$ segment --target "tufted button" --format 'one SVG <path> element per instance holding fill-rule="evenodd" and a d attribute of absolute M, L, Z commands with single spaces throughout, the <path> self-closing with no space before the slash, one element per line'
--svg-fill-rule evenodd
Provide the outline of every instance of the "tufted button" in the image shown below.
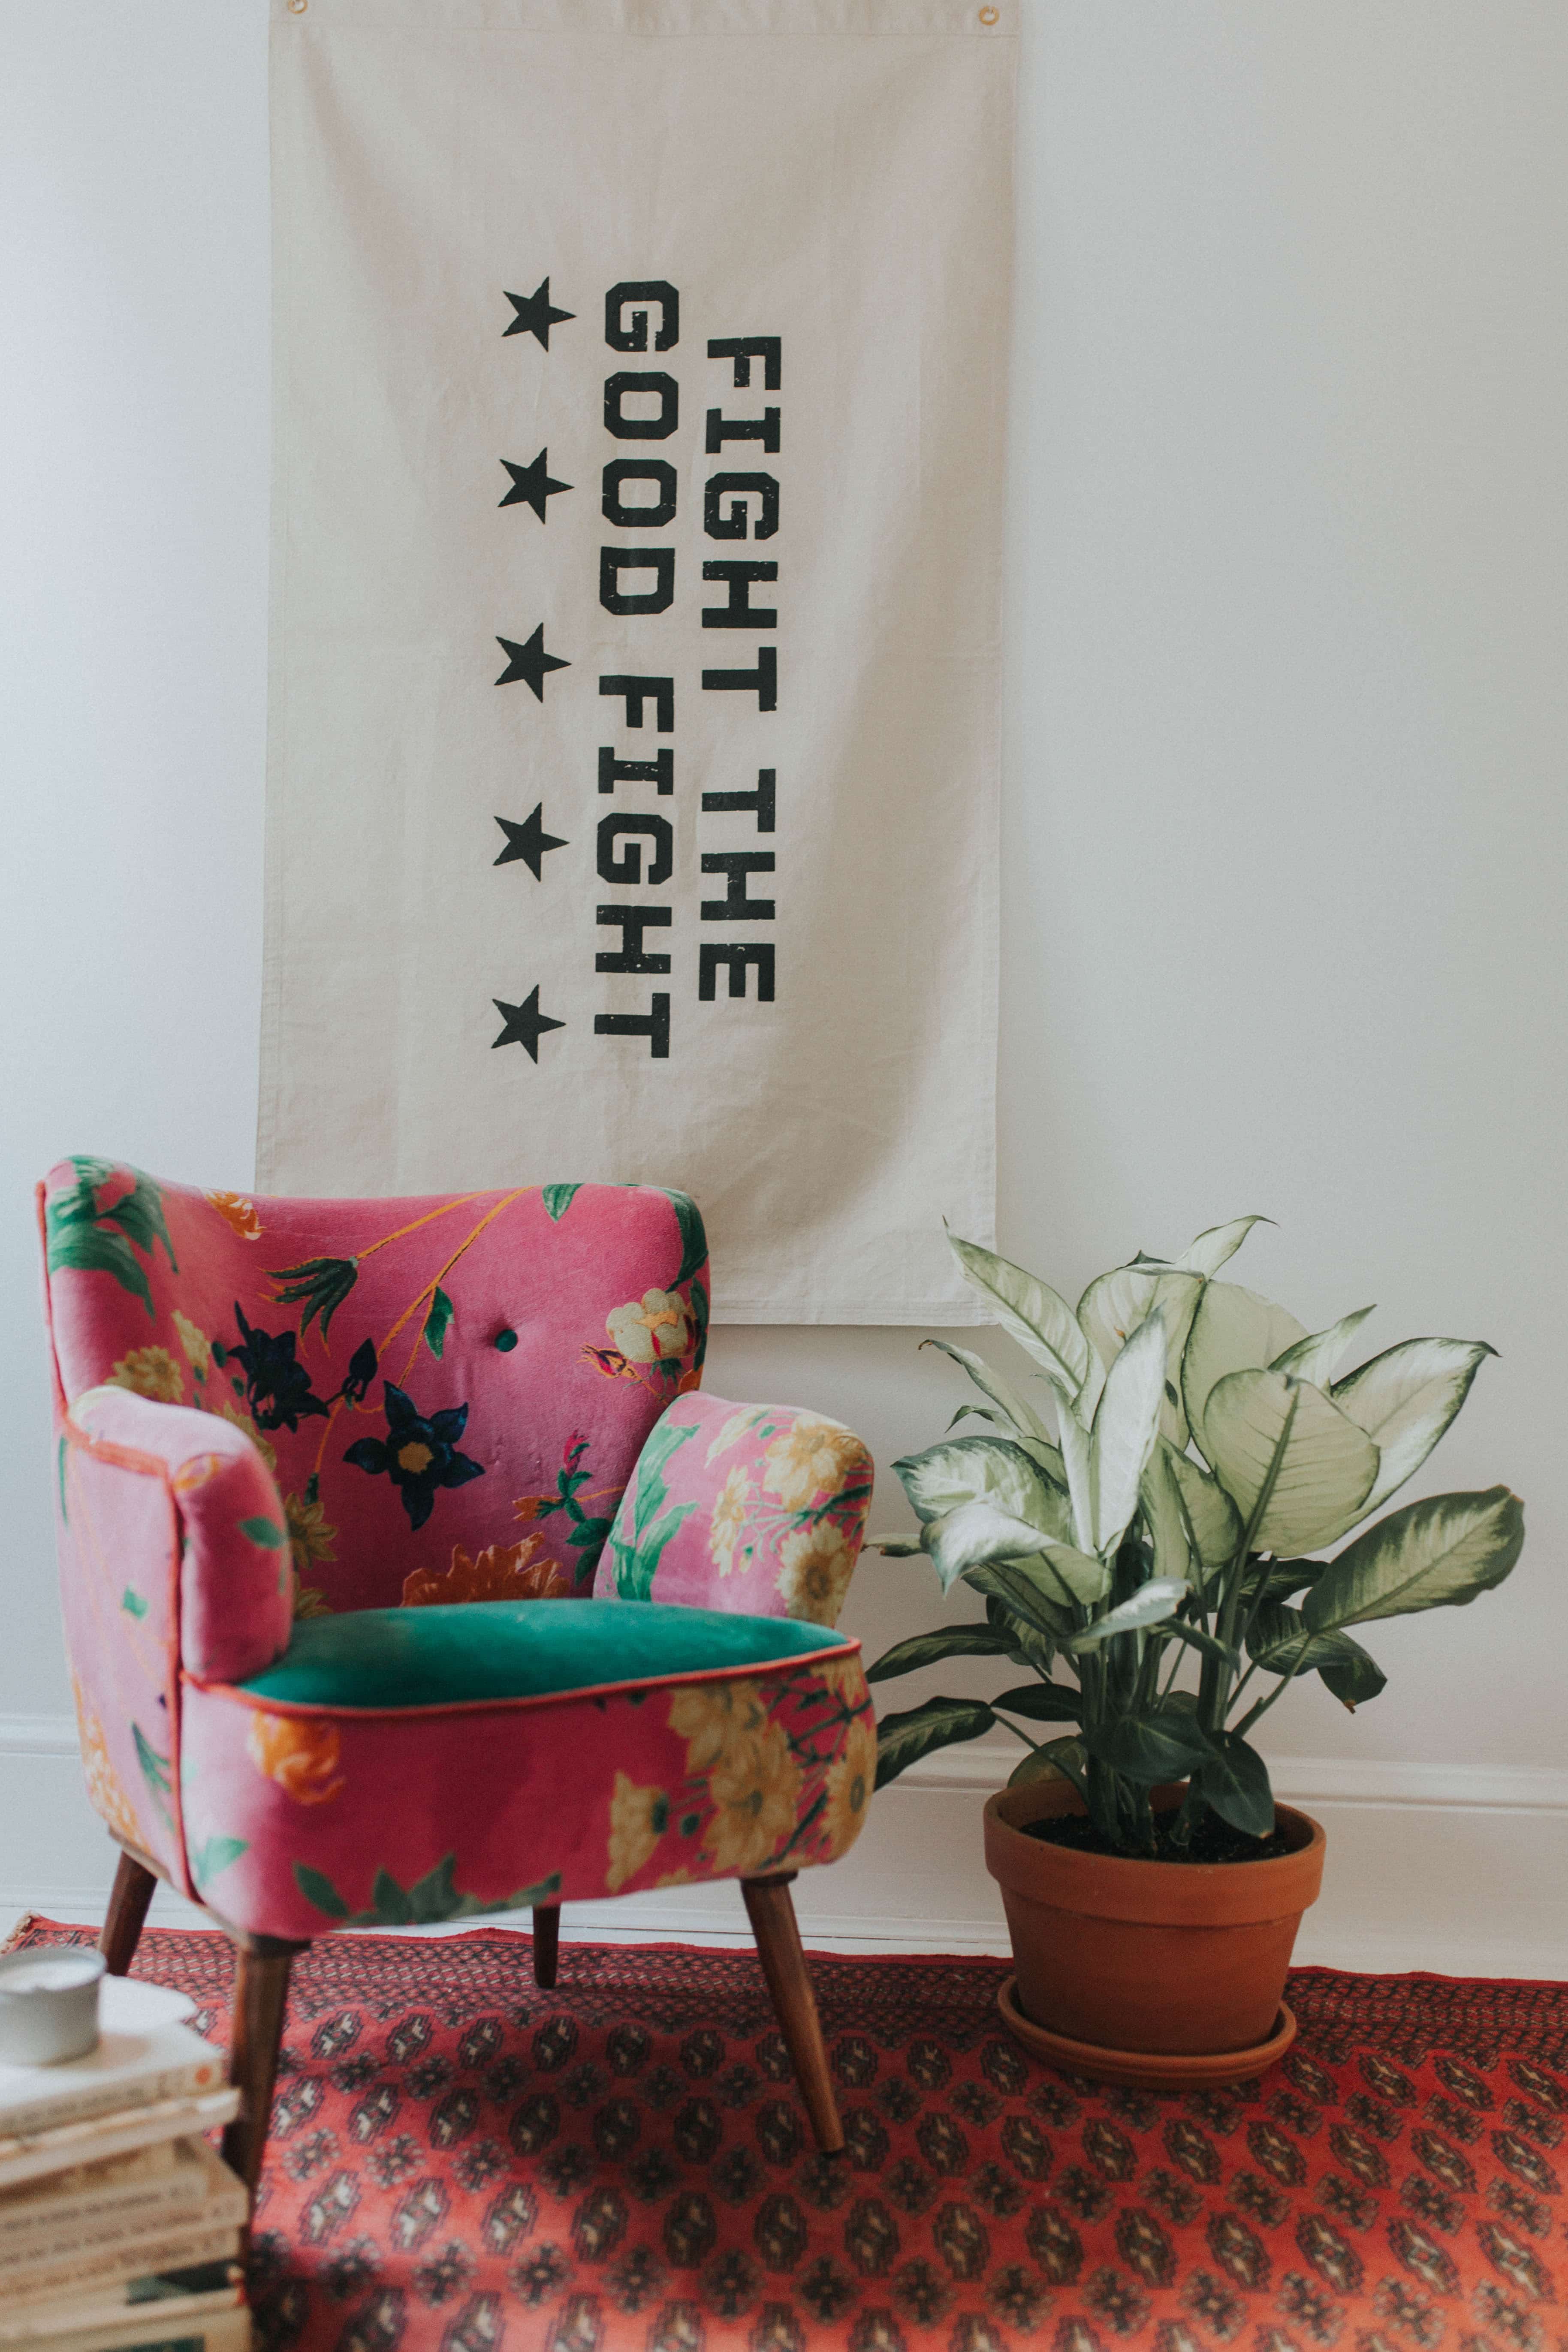
<path fill-rule="evenodd" d="M 497 1350 L 502 1352 L 510 1352 L 518 1345 L 518 1333 L 510 1327 L 504 1327 L 495 1336 L 493 1344 Z"/>

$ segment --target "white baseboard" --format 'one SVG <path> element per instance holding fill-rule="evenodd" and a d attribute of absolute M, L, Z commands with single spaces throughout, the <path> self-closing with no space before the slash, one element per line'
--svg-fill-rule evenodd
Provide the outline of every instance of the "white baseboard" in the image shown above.
<path fill-rule="evenodd" d="M 1298 1961 L 1373 1971 L 1557 1979 L 1568 1975 L 1568 1772 L 1283 1758 L 1273 1768 L 1278 1793 L 1321 1819 L 1331 1840 L 1322 1896 L 1302 1924 Z M 984 1745 L 946 1750 L 914 1768 L 879 1798 L 865 1835 L 839 1866 L 802 1874 L 795 1891 L 804 1935 L 819 1950 L 1005 1953 L 1007 1948 L 999 1899 L 982 1861 L 979 1807 L 1012 1762 L 1010 1752 Z M 101 1917 L 115 1853 L 82 1792 L 74 1718 L 65 1715 L 0 1715 L 0 1914 L 29 1909 L 83 1922 Z M 563 1932 L 576 1939 L 749 1941 L 737 1887 L 722 1884 L 568 1906 Z M 202 1913 L 160 1888 L 152 1916 L 165 1925 L 200 1925 Z M 493 1924 L 527 1924 L 500 1914 Z"/>

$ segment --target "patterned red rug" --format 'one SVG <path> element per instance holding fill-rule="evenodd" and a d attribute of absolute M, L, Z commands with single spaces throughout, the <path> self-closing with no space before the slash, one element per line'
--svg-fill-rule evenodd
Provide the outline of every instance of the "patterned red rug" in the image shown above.
<path fill-rule="evenodd" d="M 1296 1971 L 1290 1986 L 1301 2035 L 1279 2067 L 1241 2091 L 1172 2096 L 1097 2087 L 1038 2063 L 1005 2036 L 994 2005 L 1005 1964 L 982 1959 L 813 1961 L 849 2145 L 840 2158 L 814 2154 L 752 1954 L 683 1948 L 563 1947 L 558 1989 L 537 1990 L 525 1937 L 491 1929 L 429 1941 L 345 1935 L 320 1942 L 298 1965 L 252 2259 L 259 2345 L 274 2352 L 1564 2352 L 1567 2342 L 1568 1987 Z M 226 2035 L 230 1954 L 219 1935 L 152 1930 L 143 1938 L 136 1972 L 191 1992 L 214 2039 Z M 32 1920 L 22 1941 L 90 1941 L 88 1932 Z"/>

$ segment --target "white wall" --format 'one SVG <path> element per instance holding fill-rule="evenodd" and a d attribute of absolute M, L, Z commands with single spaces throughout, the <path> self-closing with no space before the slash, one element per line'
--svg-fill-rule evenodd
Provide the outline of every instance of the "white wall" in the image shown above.
<path fill-rule="evenodd" d="M 1000 1235 L 1068 1292 L 1104 1263 L 1247 1209 L 1279 1219 L 1238 1266 L 1315 1325 L 1375 1297 L 1384 1340 L 1422 1330 L 1489 1338 L 1500 1348 L 1425 1486 L 1510 1482 L 1528 1500 L 1530 1545 L 1510 1586 L 1468 1612 L 1380 1631 L 1390 1690 L 1352 1723 L 1314 1685 L 1271 1717 L 1282 1784 L 1324 1800 L 1343 1861 L 1327 1948 L 1408 1960 L 1487 1950 L 1542 1969 L 1563 1929 L 1544 1862 L 1568 1837 L 1561 1663 L 1568 1645 L 1560 1394 L 1565 963 L 1558 935 L 1564 872 L 1568 17 L 1556 0 L 1314 0 L 1311 7 L 1027 0 L 1022 93 L 1005 824 Z M 81 1885 L 100 1866 L 58 1720 L 68 1703 L 51 1578 L 47 1423 L 27 1186 L 63 1150 L 102 1150 L 202 1184 L 243 1185 L 251 1173 L 259 969 L 268 446 L 266 26 L 262 0 L 0 0 L 0 688 L 5 805 L 3 1469 L 6 1531 L 0 1701 L 0 1889 L 17 1897 Z M 721 1391 L 813 1401 L 860 1427 L 882 1462 L 934 1436 L 957 1397 L 905 1330 L 719 1331 L 710 1380 Z M 981 1935 L 991 1897 L 973 1862 L 974 1790 L 961 1757 L 950 1777 L 884 1800 L 870 1847 L 816 1899 L 846 1919 L 904 1916 Z M 849 1621 L 873 1648 L 939 1613 L 923 1570 L 874 1560 L 860 1572 Z M 878 1519 L 906 1516 L 884 1474 Z"/>

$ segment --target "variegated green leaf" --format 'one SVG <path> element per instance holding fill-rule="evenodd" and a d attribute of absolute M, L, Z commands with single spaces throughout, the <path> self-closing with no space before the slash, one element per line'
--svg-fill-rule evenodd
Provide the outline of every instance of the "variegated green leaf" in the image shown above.
<path fill-rule="evenodd" d="M 882 1789 L 920 1759 L 949 1744 L 972 1740 L 994 1726 L 995 1718 L 989 1706 L 981 1701 L 936 1698 L 914 1709 L 883 1717 L 878 1727 L 878 1760 L 876 1788 Z"/>
<path fill-rule="evenodd" d="M 1184 1447 L 1189 1433 L 1180 1390 L 1181 1368 L 1187 1339 L 1204 1286 L 1201 1277 L 1192 1273 L 1132 1264 L 1104 1274 L 1089 1286 L 1079 1304 L 1078 1316 L 1108 1371 L 1130 1337 L 1156 1307 L 1163 1314 L 1166 1338 L 1165 1391 L 1162 1398 L 1161 1430 L 1171 1443 Z"/>
<path fill-rule="evenodd" d="M 1234 1503 L 1216 1480 L 1190 1457 L 1173 1449 L 1161 1448 L 1163 1457 L 1180 1495 L 1188 1529 L 1199 1561 L 1205 1570 L 1213 1570 L 1234 1559 L 1244 1530 Z"/>
<path fill-rule="evenodd" d="M 1117 1548 L 1138 1507 L 1140 1485 L 1158 1433 L 1165 1387 L 1166 1338 L 1163 1310 L 1156 1306 L 1132 1333 L 1110 1367 L 1093 1428 L 1091 1443 L 1091 1481 L 1095 1502 L 1094 1549 L 1110 1554 Z"/>
<path fill-rule="evenodd" d="M 907 1638 L 889 1648 L 867 1671 L 868 1683 L 917 1671 L 954 1656 L 1008 1655 L 1014 1647 L 1008 1636 L 989 1624 L 973 1623 L 942 1628 Z"/>
<path fill-rule="evenodd" d="M 893 1466 L 918 1517 L 924 1522 L 942 1517 L 964 1502 L 986 1500 L 998 1509 L 1031 1522 L 1040 1534 L 1068 1540 L 1073 1531 L 1065 1497 L 1047 1480 L 1031 1455 L 1017 1442 L 999 1436 L 975 1434 L 944 1440 L 919 1454 L 899 1460 Z"/>
<path fill-rule="evenodd" d="M 1353 1334 L 1376 1309 L 1369 1306 L 1348 1314 L 1328 1328 L 1293 1344 L 1274 1360 L 1272 1368 L 1326 1389 L 1331 1386 L 1333 1375 Z"/>
<path fill-rule="evenodd" d="M 1211 1280 L 1205 1285 L 1193 1323 L 1183 1361 L 1182 1391 L 1191 1431 L 1200 1446 L 1204 1445 L 1203 1420 L 1208 1394 L 1220 1379 L 1237 1370 L 1268 1367 L 1284 1350 L 1307 1336 L 1304 1327 L 1291 1315 L 1239 1286 Z"/>
<path fill-rule="evenodd" d="M 969 1570 L 1001 1560 L 1021 1559 L 1041 1549 L 1042 1531 L 1037 1526 L 1002 1511 L 984 1500 L 965 1503 L 926 1524 L 922 1538 L 945 1591 Z"/>
<path fill-rule="evenodd" d="M 1151 1579 L 1128 1599 L 1089 1627 L 1075 1634 L 1062 1645 L 1076 1654 L 1125 1633 L 1146 1629 L 1173 1616 L 1185 1596 L 1188 1587 L 1171 1579 Z"/>
<path fill-rule="evenodd" d="M 1272 1221 L 1258 1215 L 1247 1215 L 1205 1231 L 1197 1236 L 1176 1262 L 1181 1267 L 1211 1278 L 1234 1255 L 1257 1223 Z"/>
<path fill-rule="evenodd" d="M 1273 1370 L 1236 1371 L 1220 1380 L 1206 1398 L 1201 1440 L 1216 1473 L 1251 1528 L 1251 1549 L 1283 1553 L 1307 1552 L 1331 1541 L 1354 1522 L 1377 1474 L 1378 1455 L 1373 1442 L 1321 1390 Z M 1253 1526 L 1254 1513 L 1261 1504 L 1261 1516 Z"/>
<path fill-rule="evenodd" d="M 960 1365 L 981 1391 L 994 1401 L 1019 1433 L 1044 1440 L 1048 1438 L 1047 1428 L 1027 1401 L 1005 1379 L 975 1352 L 933 1337 L 923 1341 L 921 1346 L 935 1348 Z"/>
<path fill-rule="evenodd" d="M 950 1234 L 950 1244 L 966 1280 L 992 1310 L 1001 1324 L 1072 1398 L 1080 1395 L 1096 1360 L 1088 1340 L 1068 1304 L 1045 1283 L 994 1253 Z"/>
<path fill-rule="evenodd" d="M 1440 1496 L 1405 1506 L 1363 1532 L 1330 1564 L 1307 1595 L 1301 1612 L 1305 1625 L 1318 1632 L 1444 1605 L 1463 1605 L 1502 1581 L 1517 1562 L 1523 1542 L 1523 1507 L 1519 1497 L 1501 1485 L 1485 1492 Z"/>
<path fill-rule="evenodd" d="M 1392 1348 L 1336 1383 L 1331 1392 L 1336 1404 L 1363 1429 L 1381 1450 L 1380 1472 L 1364 1507 L 1367 1513 L 1377 1508 L 1420 1467 L 1458 1412 L 1482 1360 L 1495 1351 L 1486 1343 L 1468 1343 L 1441 1339 L 1415 1339 Z"/>

